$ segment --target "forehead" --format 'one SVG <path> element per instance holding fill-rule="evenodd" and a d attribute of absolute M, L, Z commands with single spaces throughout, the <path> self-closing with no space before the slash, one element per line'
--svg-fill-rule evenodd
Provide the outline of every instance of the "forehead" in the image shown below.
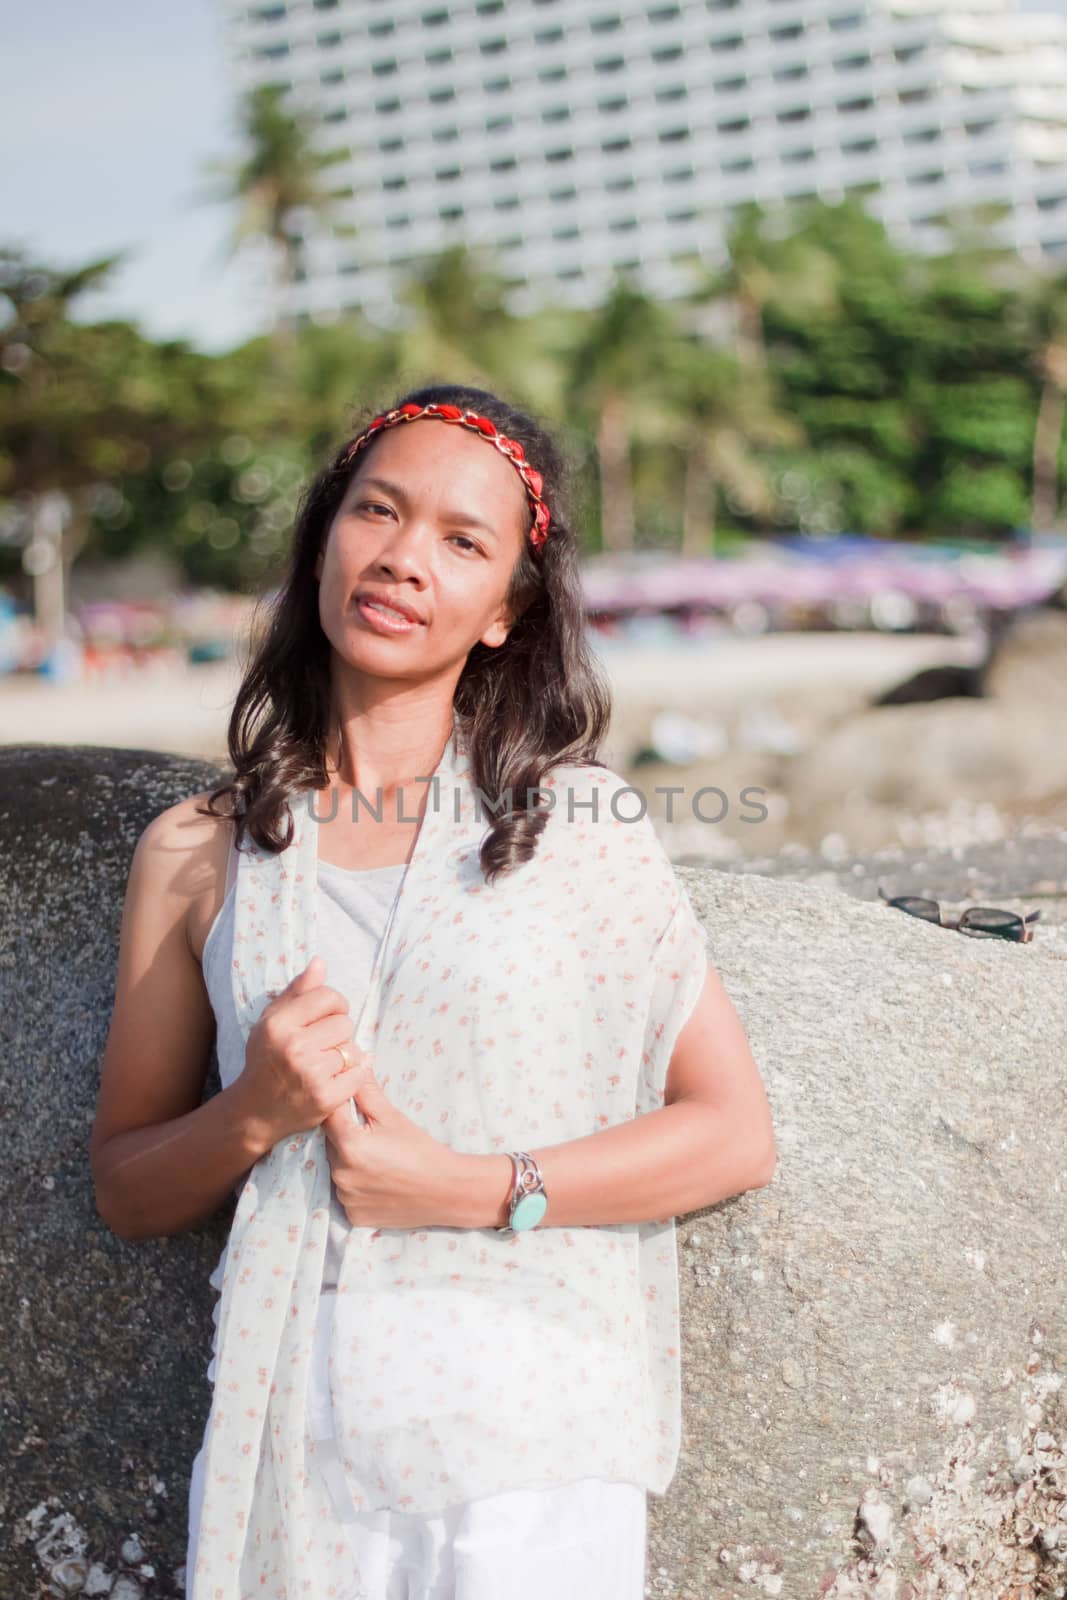
<path fill-rule="evenodd" d="M 411 496 L 433 495 L 451 510 L 478 511 L 480 503 L 528 516 L 526 491 L 520 475 L 508 458 L 483 436 L 469 428 L 432 419 L 420 419 L 415 422 L 398 424 L 385 429 L 358 453 L 353 479 L 375 475 L 391 480 Z"/>

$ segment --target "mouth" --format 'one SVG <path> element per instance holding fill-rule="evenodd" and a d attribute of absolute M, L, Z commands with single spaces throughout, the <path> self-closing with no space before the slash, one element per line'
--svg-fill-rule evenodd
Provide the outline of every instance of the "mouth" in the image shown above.
<path fill-rule="evenodd" d="M 357 595 L 355 601 L 358 613 L 363 620 L 376 631 L 395 635 L 409 632 L 421 625 L 421 620 L 409 608 L 367 595 Z"/>

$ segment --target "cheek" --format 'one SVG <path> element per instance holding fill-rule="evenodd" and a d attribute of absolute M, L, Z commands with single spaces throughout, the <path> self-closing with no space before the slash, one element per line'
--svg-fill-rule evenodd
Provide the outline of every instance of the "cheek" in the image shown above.
<path fill-rule="evenodd" d="M 437 602 L 438 613 L 460 628 L 482 628 L 495 613 L 498 605 L 495 586 L 489 584 L 484 570 L 478 570 L 473 561 L 466 570 L 457 570 L 455 566 L 439 571 L 436 576 Z"/>
<path fill-rule="evenodd" d="M 329 554 L 323 560 L 318 589 L 318 612 L 320 625 L 327 636 L 336 641 L 343 626 L 345 583 L 335 560 Z"/>
<path fill-rule="evenodd" d="M 332 536 L 326 546 L 320 559 L 320 602 L 328 606 L 338 598 L 348 580 L 347 570 L 351 565 L 351 554 L 346 552 L 344 541 Z"/>

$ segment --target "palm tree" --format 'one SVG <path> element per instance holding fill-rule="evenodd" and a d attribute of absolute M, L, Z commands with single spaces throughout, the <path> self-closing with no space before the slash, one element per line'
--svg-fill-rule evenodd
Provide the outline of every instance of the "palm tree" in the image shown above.
<path fill-rule="evenodd" d="M 771 385 L 763 377 L 747 373 L 734 355 L 701 342 L 678 341 L 664 376 L 674 397 L 673 437 L 682 444 L 685 460 L 682 554 L 688 556 L 712 553 L 714 546 L 716 491 L 721 487 L 751 514 L 767 517 L 775 507 L 777 497 L 757 454 L 761 446 L 795 447 L 804 444 L 805 431 L 799 421 L 778 409 Z"/>
<path fill-rule="evenodd" d="M 413 373 L 508 390 L 517 403 L 542 409 L 549 405 L 557 379 L 551 353 L 539 337 L 536 319 L 516 317 L 507 304 L 507 283 L 493 259 L 459 241 L 412 267 L 397 296 L 409 313 L 408 324 L 396 334 L 401 366 Z"/>
<path fill-rule="evenodd" d="M 86 292 L 103 287 L 128 254 L 122 251 L 72 268 L 57 268 L 29 259 L 20 248 L 0 248 L 0 296 L 8 311 L 0 332 L 0 492 L 10 530 L 23 546 L 23 570 L 33 578 L 34 617 L 51 645 L 65 634 L 68 570 L 89 536 L 91 494 L 98 476 L 93 459 L 109 446 L 110 416 L 102 416 L 109 403 L 121 404 L 97 388 L 98 368 L 86 362 L 84 347 L 95 331 L 79 329 L 71 320 L 71 307 Z"/>
<path fill-rule="evenodd" d="M 1031 524 L 1034 531 L 1046 531 L 1056 525 L 1059 505 L 1059 459 L 1067 397 L 1067 271 L 1050 276 L 1043 274 L 1028 277 L 1018 304 L 1031 352 L 1030 362 L 1040 384 L 1040 396 L 1033 438 Z"/>
<path fill-rule="evenodd" d="M 323 153 L 314 146 L 312 121 L 305 114 L 289 111 L 284 104 L 285 87 L 266 83 L 250 90 L 241 102 L 240 119 L 246 152 L 237 162 L 212 160 L 205 170 L 223 178 L 223 185 L 209 197 L 237 202 L 240 209 L 232 240 L 233 251 L 250 239 L 266 240 L 275 258 L 275 305 L 271 334 L 277 352 L 292 344 L 296 327 L 291 305 L 291 290 L 304 271 L 304 231 L 309 221 L 328 218 L 337 195 L 322 183 L 323 170 L 349 154 L 343 149 Z"/>
<path fill-rule="evenodd" d="M 824 250 L 795 231 L 783 235 L 772 228 L 770 217 L 758 202 L 750 201 L 741 206 L 725 237 L 726 262 L 720 267 L 704 268 L 688 299 L 693 306 L 728 301 L 733 305 L 737 359 L 745 367 L 765 373 L 767 365 L 763 310 L 771 300 L 806 304 L 814 311 L 827 309 L 835 303 L 836 273 L 834 263 Z"/>
<path fill-rule="evenodd" d="M 625 272 L 619 272 L 604 303 L 584 318 L 584 326 L 567 354 L 568 372 L 565 388 L 567 412 L 580 411 L 592 419 L 599 472 L 601 537 L 604 550 L 627 551 L 635 545 L 635 522 L 631 465 L 631 437 L 639 422 L 643 436 L 663 432 L 670 418 L 664 399 L 662 374 L 669 349 L 680 335 L 670 311 L 644 294 Z"/>

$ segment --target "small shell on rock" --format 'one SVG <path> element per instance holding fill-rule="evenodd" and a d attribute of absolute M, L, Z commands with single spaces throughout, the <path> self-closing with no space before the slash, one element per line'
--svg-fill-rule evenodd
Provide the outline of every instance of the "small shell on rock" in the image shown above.
<path fill-rule="evenodd" d="M 56 1562 L 49 1571 L 48 1580 L 53 1593 L 60 1596 L 77 1595 L 82 1592 L 88 1577 L 89 1565 L 87 1560 L 81 1557 L 69 1557 Z"/>

